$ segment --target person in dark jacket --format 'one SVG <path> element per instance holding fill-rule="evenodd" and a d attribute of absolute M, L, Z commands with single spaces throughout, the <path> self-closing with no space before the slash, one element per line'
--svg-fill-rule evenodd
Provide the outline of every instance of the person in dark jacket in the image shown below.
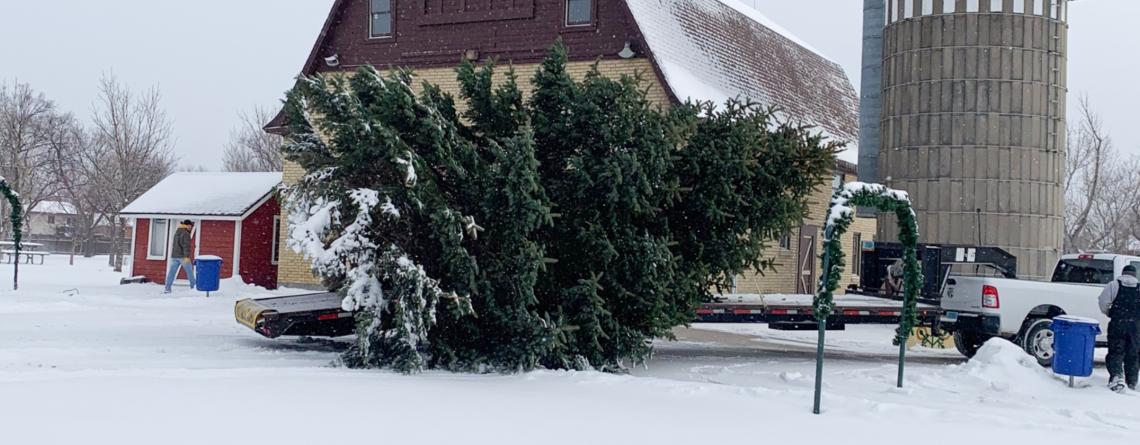
<path fill-rule="evenodd" d="M 195 289 L 196 281 L 192 265 L 191 234 L 193 227 L 192 221 L 184 220 L 179 226 L 175 233 L 168 262 L 168 268 L 165 283 L 165 293 L 171 293 L 172 289 L 172 285 L 176 278 L 179 268 L 185 270 L 191 289 Z"/>
<path fill-rule="evenodd" d="M 1109 317 L 1108 334 L 1109 351 L 1105 361 L 1110 375 L 1109 388 L 1116 392 L 1122 392 L 1126 385 L 1135 391 L 1140 375 L 1140 282 L 1136 279 L 1137 272 L 1134 266 L 1128 265 L 1123 268 L 1123 274 L 1104 288 L 1099 298 L 1100 310 Z"/>

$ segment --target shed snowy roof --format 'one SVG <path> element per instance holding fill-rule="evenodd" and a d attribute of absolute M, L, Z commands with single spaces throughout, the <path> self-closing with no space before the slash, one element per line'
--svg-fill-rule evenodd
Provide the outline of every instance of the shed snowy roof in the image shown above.
<path fill-rule="evenodd" d="M 850 143 L 841 158 L 854 163 L 857 159 L 858 121 L 858 97 L 842 68 L 752 8 L 734 0 L 627 0 L 628 5 L 668 86 L 679 100 L 707 100 L 719 103 L 731 97 L 749 98 L 762 104 L 779 107 L 787 117 L 816 126 L 830 136 Z"/>
<path fill-rule="evenodd" d="M 63 215 L 73 215 L 77 214 L 75 206 L 70 203 L 59 201 L 42 201 L 36 204 L 28 213 L 52 214 Z"/>
<path fill-rule="evenodd" d="M 125 216 L 136 215 L 207 216 L 232 217 L 243 216 L 263 199 L 275 190 L 282 180 L 282 174 L 278 172 L 270 173 L 199 173 L 184 172 L 171 175 L 164 179 L 122 210 L 120 214 Z"/>

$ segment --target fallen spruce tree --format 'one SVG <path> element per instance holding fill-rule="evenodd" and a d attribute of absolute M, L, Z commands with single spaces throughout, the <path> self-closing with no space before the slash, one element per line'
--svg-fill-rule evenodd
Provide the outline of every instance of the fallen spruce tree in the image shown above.
<path fill-rule="evenodd" d="M 435 85 L 423 84 L 416 93 L 410 72 L 381 73 L 369 66 L 353 73 L 303 77 L 287 98 L 285 158 L 300 165 L 307 174 L 285 190 L 290 245 L 307 257 L 327 287 L 344 295 L 344 309 L 356 311 L 357 340 L 342 359 L 347 366 L 388 368 L 409 373 L 427 368 L 481 372 L 514 372 L 538 368 L 620 370 L 649 359 L 652 339 L 669 336 L 672 328 L 692 321 L 698 304 L 745 270 L 769 271 L 777 265 L 764 257 L 765 243 L 801 223 L 808 196 L 831 176 L 839 146 L 806 127 L 777 120 L 772 109 L 736 99 L 723 104 L 691 103 L 661 109 L 647 98 L 646 88 L 638 77 L 606 78 L 595 69 L 578 82 L 569 76 L 565 49 L 557 44 L 532 78 L 533 92 L 524 98 L 513 69 L 496 78 L 495 67 L 464 64 L 457 69 L 462 105 Z"/>

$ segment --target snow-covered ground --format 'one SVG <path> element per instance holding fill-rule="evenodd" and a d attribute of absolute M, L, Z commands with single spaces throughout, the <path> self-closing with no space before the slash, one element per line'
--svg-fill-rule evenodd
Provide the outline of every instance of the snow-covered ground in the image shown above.
<path fill-rule="evenodd" d="M 890 327 L 849 327 L 848 331 L 830 333 L 823 416 L 811 415 L 813 333 L 771 331 L 760 325 L 703 325 L 677 331 L 681 341 L 660 343 L 655 361 L 629 375 L 547 371 L 516 375 L 462 375 L 433 372 L 412 376 L 329 367 L 342 344 L 264 339 L 232 321 L 234 299 L 270 294 L 263 290 L 230 284 L 209 299 L 187 289 L 165 296 L 157 285 L 117 285 L 119 276 L 106 268 L 104 258 L 78 259 L 75 267 L 59 256 L 49 258 L 46 266 L 21 266 L 21 291 L 0 290 L 0 444 L 281 444 L 368 443 L 565 444 L 576 443 L 725 444 L 788 441 L 805 444 L 842 442 L 1001 443 L 1108 443 L 1137 437 L 1140 427 L 1140 396 L 1105 391 L 1103 369 L 1075 390 L 1035 365 L 1010 344 L 994 343 L 968 364 L 953 352 L 915 350 L 908 365 L 907 388 L 896 390 Z M 11 265 L 0 266 L 0 287 L 10 289 Z"/>

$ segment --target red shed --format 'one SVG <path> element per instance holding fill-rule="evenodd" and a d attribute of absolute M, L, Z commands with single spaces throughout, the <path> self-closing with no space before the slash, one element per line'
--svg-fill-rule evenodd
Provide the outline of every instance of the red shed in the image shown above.
<path fill-rule="evenodd" d="M 195 255 L 214 255 L 223 258 L 222 279 L 241 276 L 244 282 L 274 289 L 277 283 L 280 210 L 275 191 L 282 179 L 282 173 L 183 173 L 171 174 L 121 211 L 119 215 L 134 221 L 131 248 L 130 276 L 144 276 L 153 282 L 164 284 L 166 267 L 174 232 L 181 220 L 195 221 L 192 237 Z M 179 281 L 185 280 L 185 275 L 180 272 Z"/>

